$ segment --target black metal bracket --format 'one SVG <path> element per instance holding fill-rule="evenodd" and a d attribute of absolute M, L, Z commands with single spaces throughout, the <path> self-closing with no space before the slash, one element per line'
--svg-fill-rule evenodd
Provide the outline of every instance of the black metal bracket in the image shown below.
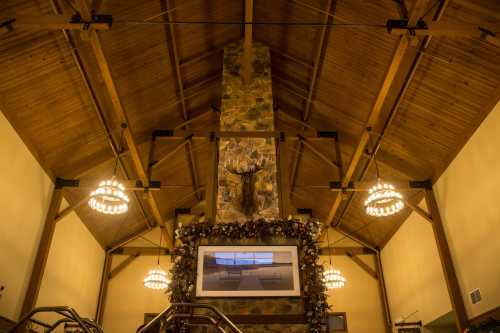
<path fill-rule="evenodd" d="M 313 210 L 310 208 L 297 208 L 297 214 L 304 215 L 314 216 L 313 215 Z"/>
<path fill-rule="evenodd" d="M 112 15 L 104 14 L 94 14 L 90 17 L 93 19 L 89 22 L 85 21 L 83 21 L 81 16 L 78 12 L 71 17 L 70 23 L 80 23 L 84 24 L 83 30 L 88 30 L 92 24 L 101 23 L 107 24 L 110 28 L 112 26 L 113 20 Z"/>
<path fill-rule="evenodd" d="M 3 28 L 4 28 L 9 32 L 13 30 L 13 26 L 12 25 L 16 20 L 14 17 L 13 19 L 9 19 L 5 21 L 0 22 L 0 29 Z"/>
<path fill-rule="evenodd" d="M 80 180 L 76 179 L 65 179 L 58 177 L 56 177 L 55 182 L 55 188 L 57 189 L 61 189 L 67 187 L 78 187 L 80 183 Z"/>
<path fill-rule="evenodd" d="M 349 182 L 347 186 L 342 186 L 342 185 L 341 181 L 330 181 L 329 186 L 331 190 L 339 190 L 352 189 L 354 188 L 354 184 L 351 180 L 351 182 Z"/>
<path fill-rule="evenodd" d="M 415 188 L 428 189 L 432 189 L 432 181 L 430 180 L 418 181 L 412 180 L 414 181 L 409 181 L 409 184 L 410 188 Z"/>
<path fill-rule="evenodd" d="M 415 30 L 419 30 L 428 29 L 428 27 L 424 20 L 419 20 L 414 27 L 408 27 L 408 20 L 406 19 L 391 19 L 387 20 L 386 25 L 388 32 L 391 33 L 393 29 L 404 29 L 408 30 L 409 34 L 413 36 L 415 35 Z"/>
<path fill-rule="evenodd" d="M 175 208 L 174 213 L 177 218 L 178 215 L 185 214 L 190 214 L 191 212 L 190 208 Z"/>
<path fill-rule="evenodd" d="M 156 140 L 157 137 L 171 137 L 174 135 L 174 131 L 172 130 L 160 130 L 156 129 L 155 131 L 154 129 L 152 136 L 153 134 L 153 140 Z"/>
<path fill-rule="evenodd" d="M 318 131 L 317 134 L 318 137 L 321 138 L 332 138 L 336 140 L 338 139 L 338 133 L 335 131 Z"/>

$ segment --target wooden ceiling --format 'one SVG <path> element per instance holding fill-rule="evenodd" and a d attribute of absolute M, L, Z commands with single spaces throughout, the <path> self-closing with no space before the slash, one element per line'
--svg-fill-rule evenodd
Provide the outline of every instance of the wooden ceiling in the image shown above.
<path fill-rule="evenodd" d="M 156 129 L 172 129 L 193 117 L 188 129 L 218 130 L 218 114 L 214 111 L 220 104 L 223 45 L 243 37 L 243 26 L 238 24 L 156 24 L 162 21 L 242 22 L 245 1 L 213 0 L 76 1 L 26 0 L 5 0 L 0 2 L 0 19 L 28 15 L 52 15 L 58 12 L 68 13 L 85 5 L 100 13 L 113 15 L 112 30 L 97 32 L 132 135 L 143 164 L 147 164 L 152 131 Z M 338 132 L 344 165 L 349 165 L 373 108 L 400 39 L 380 27 L 389 19 L 398 19 L 413 8 L 414 1 L 375 0 L 334 0 L 327 16 L 330 0 L 254 0 L 254 22 L 326 22 L 334 25 L 254 25 L 253 38 L 271 48 L 275 108 L 288 116 L 276 115 L 278 129 L 302 129 L 287 116 L 302 119 L 317 130 L 334 130 Z M 112 175 L 114 153 L 109 145 L 119 146 L 122 119 L 116 111 L 116 101 L 110 98 L 109 84 L 95 55 L 95 48 L 79 31 L 66 33 L 59 30 L 29 29 L 15 26 L 13 31 L 0 34 L 0 108 L 50 176 L 96 180 Z M 418 52 L 425 37 L 413 37 L 380 109 L 380 116 L 373 125 L 373 141 L 384 135 L 376 156 L 382 177 L 390 179 L 437 179 L 500 98 L 500 48 L 479 37 L 455 36 L 432 37 L 425 52 Z M 152 207 L 156 201 L 161 220 L 171 223 L 175 208 L 198 207 L 202 204 L 193 191 L 193 177 L 201 197 L 209 175 L 209 141 L 192 139 L 152 169 L 152 178 L 171 187 L 146 195 L 139 193 L 133 197 L 130 212 L 124 216 L 111 217 L 99 215 L 84 205 L 77 207 L 77 213 L 102 246 L 110 246 L 158 222 Z M 333 219 L 328 219 L 337 194 L 325 188 L 331 180 L 339 180 L 338 172 L 306 146 L 298 144 L 290 149 L 289 171 L 296 170 L 292 199 L 295 208 L 312 208 L 314 215 L 341 228 L 374 246 L 383 246 L 408 215 L 409 209 L 392 218 L 376 219 L 367 217 L 363 210 L 363 193 L 341 201 Z M 500 2 L 484 0 L 446 0 L 441 22 L 457 25 L 474 24 L 483 27 L 498 27 L 500 23 Z M 125 139 L 121 177 L 140 179 L 130 141 Z M 363 154 L 352 175 L 352 180 L 375 178 L 373 163 L 368 167 L 369 155 Z M 180 144 L 181 140 L 168 139 L 156 141 L 155 152 L 157 161 Z M 431 19 L 440 6 L 439 2 L 418 0 L 421 9 L 416 18 Z M 332 141 L 313 141 L 314 148 L 334 161 L 335 155 Z M 89 189 L 66 190 L 65 197 L 73 205 L 89 194 Z M 421 57 L 404 94 L 395 107 L 398 95 L 416 57 Z M 411 202 L 420 201 L 420 193 L 407 193 Z M 383 126 L 393 110 L 394 114 L 388 127 Z"/>

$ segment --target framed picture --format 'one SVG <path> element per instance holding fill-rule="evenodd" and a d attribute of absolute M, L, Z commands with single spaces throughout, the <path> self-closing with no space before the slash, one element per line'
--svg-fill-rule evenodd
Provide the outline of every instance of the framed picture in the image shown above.
<path fill-rule="evenodd" d="M 335 312 L 333 313 L 329 313 L 327 314 L 327 318 L 328 332 L 348 332 L 347 327 L 346 313 L 344 312 Z"/>
<path fill-rule="evenodd" d="M 301 296 L 299 274 L 298 255 L 297 246 L 198 246 L 198 254 L 196 292 L 196 297 L 266 297 L 289 296 Z"/>

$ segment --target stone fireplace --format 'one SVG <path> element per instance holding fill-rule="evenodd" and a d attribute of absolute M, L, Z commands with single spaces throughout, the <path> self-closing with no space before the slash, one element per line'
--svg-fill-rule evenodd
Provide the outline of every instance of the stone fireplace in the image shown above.
<path fill-rule="evenodd" d="M 262 218 L 267 219 L 277 218 L 279 214 L 276 175 L 276 152 L 274 138 L 254 138 L 242 137 L 240 138 L 221 138 L 219 144 L 218 187 L 216 223 L 241 222 Z M 222 95 L 220 122 L 221 131 L 239 132 L 274 131 L 274 124 L 270 54 L 268 48 L 254 42 L 253 48 L 252 75 L 250 83 L 244 83 L 241 75 L 243 55 L 243 45 L 239 42 L 228 45 L 224 49 Z"/>

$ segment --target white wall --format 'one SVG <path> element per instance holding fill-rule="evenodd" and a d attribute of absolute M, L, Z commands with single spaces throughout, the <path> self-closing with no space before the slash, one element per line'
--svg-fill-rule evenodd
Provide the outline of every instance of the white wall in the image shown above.
<path fill-rule="evenodd" d="M 0 299 L 0 315 L 13 320 L 18 320 L 27 287 L 51 194 L 53 184 L 1 112 L 0 115 L 0 199 L 3 204 L 0 210 L 0 282 L 5 288 Z M 76 215 L 71 214 L 57 224 L 52 247 L 49 254 L 46 272 L 41 286 L 39 304 L 51 305 L 60 304 L 72 305 L 85 314 L 93 317 L 104 256 L 104 252 Z"/>
<path fill-rule="evenodd" d="M 165 309 L 169 304 L 168 295 L 161 291 L 155 291 L 148 289 L 143 286 L 143 280 L 149 270 L 156 267 L 157 256 L 139 256 L 124 269 L 109 281 L 103 320 L 103 328 L 106 333 L 133 333 L 144 321 L 144 313 L 158 313 Z M 159 240 L 158 227 L 144 236 L 158 244 Z M 170 269 L 170 256 L 161 256 L 161 266 L 167 273 Z M 112 268 L 116 267 L 120 263 L 128 257 L 121 255 L 112 255 Z M 129 246 L 154 246 L 152 244 L 139 240 L 126 245 Z"/>
<path fill-rule="evenodd" d="M 437 182 L 434 187 L 448 242 L 469 318 L 475 317 L 500 305 L 500 261 L 498 257 L 500 250 L 500 118 L 500 104 L 498 104 L 481 125 Z M 429 224 L 416 214 L 412 214 L 383 250 L 382 255 L 392 312 L 397 316 L 412 309 L 419 310 L 419 314 L 425 322 L 432 320 L 434 316 L 442 315 L 451 309 L 432 231 Z M 472 305 L 468 293 L 475 288 L 480 288 L 483 299 L 480 303 Z"/>

